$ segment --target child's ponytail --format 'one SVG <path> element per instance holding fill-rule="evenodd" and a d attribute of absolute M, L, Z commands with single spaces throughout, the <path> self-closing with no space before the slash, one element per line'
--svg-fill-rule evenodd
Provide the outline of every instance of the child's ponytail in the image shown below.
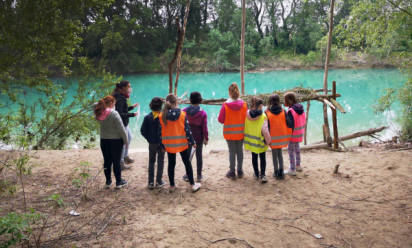
<path fill-rule="evenodd" d="M 99 100 L 95 107 L 94 111 L 95 115 L 96 118 L 101 115 L 106 108 L 113 105 L 115 103 L 115 99 L 114 97 L 109 95 Z"/>
<path fill-rule="evenodd" d="M 172 109 L 175 105 L 176 107 L 177 100 L 176 96 L 173 94 L 169 94 L 166 98 L 165 100 L 166 102 L 162 111 L 162 120 L 166 126 L 167 124 L 167 119 L 166 117 L 168 110 Z"/>

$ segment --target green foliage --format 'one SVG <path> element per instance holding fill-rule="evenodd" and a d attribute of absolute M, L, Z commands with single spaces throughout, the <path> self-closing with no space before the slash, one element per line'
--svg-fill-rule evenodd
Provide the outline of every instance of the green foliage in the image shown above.
<path fill-rule="evenodd" d="M 88 194 L 89 189 L 91 185 L 90 184 L 90 176 L 91 178 L 90 171 L 90 166 L 91 166 L 90 162 L 83 161 L 80 163 L 80 167 L 75 168 L 75 174 L 72 183 L 74 186 L 81 190 L 82 196 L 82 200 L 87 200 L 89 199 Z"/>
<path fill-rule="evenodd" d="M 41 218 L 41 215 L 36 213 L 33 210 L 29 213 L 24 214 L 12 212 L 4 216 L 0 217 L 0 235 L 2 242 L 0 246 L 2 248 L 10 247 L 19 243 L 25 240 L 28 240 L 32 232 L 31 225 Z"/>
<path fill-rule="evenodd" d="M 339 45 L 349 49 L 366 51 L 380 57 L 388 56 L 392 51 L 406 51 L 412 49 L 412 25 L 409 24 L 412 22 L 412 5 L 410 1 L 404 0 L 396 0 L 392 1 L 382 0 L 362 0 L 353 5 L 349 16 L 341 21 L 335 30 L 336 37 Z"/>
<path fill-rule="evenodd" d="M 61 208 L 65 206 L 65 203 L 63 197 L 59 194 L 53 194 L 46 199 L 52 203 L 50 204 L 54 207 L 52 208 Z"/>

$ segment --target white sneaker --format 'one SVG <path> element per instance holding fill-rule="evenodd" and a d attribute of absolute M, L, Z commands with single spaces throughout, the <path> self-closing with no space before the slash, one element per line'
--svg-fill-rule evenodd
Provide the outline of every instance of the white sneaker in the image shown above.
<path fill-rule="evenodd" d="M 285 175 L 296 176 L 296 171 L 290 170 L 286 170 L 288 171 L 284 171 L 284 173 Z"/>
<path fill-rule="evenodd" d="M 199 183 L 195 183 L 192 187 L 192 191 L 195 192 L 196 192 L 201 188 L 201 184 Z"/>

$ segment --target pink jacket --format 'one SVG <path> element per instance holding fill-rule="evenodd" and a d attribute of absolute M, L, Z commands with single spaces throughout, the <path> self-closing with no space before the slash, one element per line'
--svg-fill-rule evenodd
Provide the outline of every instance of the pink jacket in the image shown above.
<path fill-rule="evenodd" d="M 244 101 L 240 99 L 236 100 L 229 98 L 224 104 L 223 103 L 218 117 L 218 121 L 223 124 L 224 124 L 225 118 L 225 109 L 224 105 L 226 104 L 230 109 L 235 110 L 240 110 L 242 107 L 244 103 Z"/>

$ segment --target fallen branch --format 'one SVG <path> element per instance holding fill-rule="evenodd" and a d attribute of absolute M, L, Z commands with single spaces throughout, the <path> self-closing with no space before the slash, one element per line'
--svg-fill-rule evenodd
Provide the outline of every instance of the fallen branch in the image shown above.
<path fill-rule="evenodd" d="M 234 242 L 239 241 L 243 243 L 248 247 L 250 248 L 254 248 L 250 243 L 243 239 L 235 238 L 221 238 L 223 239 L 219 239 L 211 242 L 213 244 L 224 241 L 230 241 L 228 242 L 233 241 L 231 242 L 236 241 Z"/>
<path fill-rule="evenodd" d="M 364 136 L 369 136 L 372 134 L 380 132 L 387 128 L 388 127 L 383 126 L 378 128 L 373 128 L 363 131 L 358 132 L 345 136 L 339 137 L 339 140 L 340 142 L 353 139 Z M 322 143 L 316 142 L 318 143 L 310 144 L 312 145 L 303 146 L 299 149 L 303 150 L 316 149 L 323 148 L 327 148 L 328 146 L 328 144 L 323 142 Z"/>

